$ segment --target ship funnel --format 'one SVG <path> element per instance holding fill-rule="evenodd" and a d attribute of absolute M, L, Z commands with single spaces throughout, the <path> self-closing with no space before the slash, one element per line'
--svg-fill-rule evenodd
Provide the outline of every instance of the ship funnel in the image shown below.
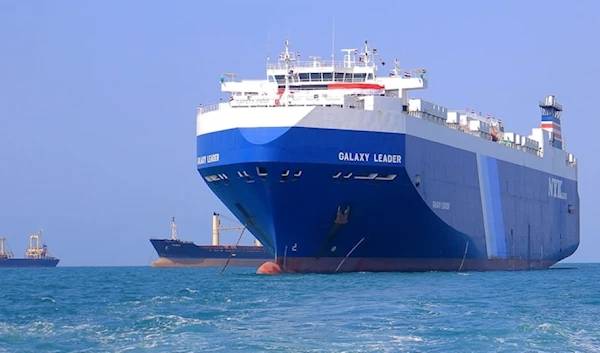
<path fill-rule="evenodd" d="M 563 136 L 561 126 L 561 114 L 563 109 L 561 104 L 558 103 L 554 95 L 548 95 L 544 101 L 540 101 L 539 105 L 541 109 L 541 128 L 549 133 L 550 137 L 550 142 L 553 147 L 560 149 L 564 149 Z"/>
<path fill-rule="evenodd" d="M 219 245 L 219 225 L 220 227 L 219 214 L 215 212 L 213 213 L 212 232 L 212 245 L 215 246 Z"/>

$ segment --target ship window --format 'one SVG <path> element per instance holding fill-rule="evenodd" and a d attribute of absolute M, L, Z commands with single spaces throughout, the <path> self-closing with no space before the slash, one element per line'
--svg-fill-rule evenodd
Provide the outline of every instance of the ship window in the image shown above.
<path fill-rule="evenodd" d="M 320 81 L 322 80 L 321 73 L 310 73 L 310 80 L 313 81 Z"/>
<path fill-rule="evenodd" d="M 282 84 L 286 83 L 285 82 L 285 78 L 284 75 L 276 75 L 275 78 L 277 82 L 277 83 Z"/>
<path fill-rule="evenodd" d="M 373 80 L 373 75 L 374 74 L 371 73 L 367 74 L 367 80 Z"/>
<path fill-rule="evenodd" d="M 574 206 L 572 205 L 568 205 L 568 212 L 570 213 L 574 213 Z"/>
<path fill-rule="evenodd" d="M 301 73 L 300 72 L 299 77 L 300 82 L 307 82 L 309 81 L 309 77 L 308 73 Z"/>
<path fill-rule="evenodd" d="M 347 82 L 353 82 L 353 79 L 354 77 L 352 73 L 346 73 L 344 77 L 344 81 Z"/>
<path fill-rule="evenodd" d="M 342 82 L 344 77 L 344 74 L 342 73 L 335 73 L 335 81 L 338 82 Z"/>
<path fill-rule="evenodd" d="M 354 81 L 352 82 L 364 82 L 366 78 L 366 74 L 364 73 L 355 73 L 354 76 Z"/>
<path fill-rule="evenodd" d="M 323 73 L 323 80 L 326 81 L 330 81 L 332 80 L 333 74 L 329 72 L 327 73 Z"/>

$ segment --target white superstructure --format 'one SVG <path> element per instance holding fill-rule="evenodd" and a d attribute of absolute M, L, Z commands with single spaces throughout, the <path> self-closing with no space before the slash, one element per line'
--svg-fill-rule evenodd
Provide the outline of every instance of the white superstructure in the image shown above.
<path fill-rule="evenodd" d="M 382 59 L 376 63 L 377 49 L 371 49 L 366 40 L 362 52 L 357 49 L 343 49 L 345 59 L 341 62 L 321 60 L 318 56 L 307 62 L 296 60 L 299 55 L 290 52 L 290 41 L 285 42 L 285 51 L 280 54 L 278 63 L 267 63 L 267 79 L 234 81 L 235 74 L 224 74 L 221 80 L 221 91 L 230 93 L 230 100 L 217 105 L 199 108 L 197 118 L 197 135 L 239 127 L 283 127 L 300 126 L 307 127 L 404 133 L 465 149 L 539 169 L 571 179 L 577 179 L 576 162 L 574 155 L 565 151 L 564 138 L 560 131 L 560 112 L 562 108 L 553 96 L 548 96 L 545 102 L 539 102 L 544 114 L 555 113 L 554 125 L 544 121 L 540 128 L 534 128 L 529 136 L 506 131 L 501 119 L 479 113 L 472 109 L 460 110 L 450 110 L 440 105 L 417 98 L 408 98 L 408 91 L 427 88 L 428 82 L 425 69 L 405 71 L 400 68 L 398 60 L 394 60 L 394 67 L 387 76 L 378 76 L 378 69 L 385 64 Z M 528 158 L 513 157 L 494 146 L 499 145 L 507 150 L 520 150 L 544 162 Z M 482 145 L 469 139 L 455 139 L 456 130 L 480 138 L 486 144 Z M 437 126 L 447 129 L 442 131 Z"/>

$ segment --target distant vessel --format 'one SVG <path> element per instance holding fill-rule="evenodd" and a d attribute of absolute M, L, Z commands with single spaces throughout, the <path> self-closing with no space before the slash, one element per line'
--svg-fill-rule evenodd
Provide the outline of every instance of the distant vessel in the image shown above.
<path fill-rule="evenodd" d="M 30 235 L 30 243 L 28 248 L 25 253 L 25 258 L 14 258 L 12 252 L 6 250 L 6 237 L 0 237 L 0 267 L 56 267 L 60 260 L 51 255 L 48 250 L 47 245 L 41 241 L 42 235 L 41 229 L 37 234 Z"/>
<path fill-rule="evenodd" d="M 219 213 L 213 213 L 213 240 L 212 245 L 197 245 L 190 241 L 180 240 L 177 236 L 175 217 L 172 218 L 171 227 L 171 239 L 161 239 L 151 238 L 150 241 L 158 254 L 159 259 L 152 263 L 152 267 L 222 267 L 226 265 L 236 267 L 257 267 L 261 265 L 266 261 L 273 261 L 274 256 L 256 240 L 254 246 L 219 245 L 219 239 L 220 231 L 229 230 L 239 230 L 244 231 L 245 227 L 220 227 Z"/>
<path fill-rule="evenodd" d="M 512 270 L 545 269 L 573 254 L 580 243 L 580 208 L 577 159 L 566 148 L 561 116 L 563 108 L 552 94 L 540 102 L 541 120 L 528 134 L 505 131 L 502 120 L 471 109 L 450 110 L 438 104 L 411 97 L 412 90 L 428 88 L 427 69 L 403 71 L 396 59 L 389 75 L 377 73 L 385 61 L 375 59 L 378 53 L 366 40 L 363 49 L 346 49 L 343 63 L 318 59 L 302 63 L 287 41 L 277 63 L 267 63 L 265 79 L 236 81 L 233 72 L 222 76 L 220 89 L 230 97 L 217 105 L 197 108 L 197 162 L 199 172 L 209 188 L 277 259 L 273 267 L 289 273 L 324 273 L 335 272 Z M 501 95 L 497 98 L 510 109 L 510 97 Z M 513 112 L 520 118 L 525 118 L 521 112 Z"/>

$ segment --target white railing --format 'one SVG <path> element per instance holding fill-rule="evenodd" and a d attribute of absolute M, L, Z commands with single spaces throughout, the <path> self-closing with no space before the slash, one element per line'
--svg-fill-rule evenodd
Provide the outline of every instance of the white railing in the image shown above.
<path fill-rule="evenodd" d="M 197 113 L 200 114 L 207 113 L 212 111 L 216 111 L 220 109 L 220 104 L 223 104 L 221 103 L 219 104 L 214 104 L 206 106 L 198 106 L 197 109 Z"/>
<path fill-rule="evenodd" d="M 223 103 L 204 106 L 200 106 L 196 109 L 198 114 L 203 114 L 223 109 L 236 108 L 270 107 L 285 107 L 286 105 L 283 99 L 280 100 L 272 98 L 258 98 L 256 99 L 234 99 L 227 103 Z M 292 97 L 288 100 L 287 105 L 296 107 L 301 106 L 333 106 L 357 109 L 364 109 L 364 101 L 346 99 L 342 96 L 334 97 L 324 97 L 320 96 L 316 98 L 308 96 L 304 96 L 300 97 Z"/>
<path fill-rule="evenodd" d="M 334 97 L 324 97 L 320 96 L 316 98 L 308 96 L 304 96 L 300 97 L 296 96 L 288 101 L 288 107 L 317 106 L 333 106 L 348 109 L 357 109 L 364 110 L 364 101 L 358 99 L 349 101 L 342 96 Z M 234 99 L 227 103 L 227 102 L 205 106 L 199 106 L 197 109 L 198 114 L 202 114 L 222 109 L 241 108 L 266 107 L 284 107 L 286 106 L 282 100 L 278 102 L 272 98 L 265 98 L 263 99 Z M 490 135 L 480 131 L 473 131 L 464 125 L 451 123 L 442 123 L 445 127 L 455 130 L 493 142 Z M 501 144 L 509 148 L 526 152 L 539 157 L 543 157 L 543 151 L 520 145 L 503 139 L 500 137 L 495 143 Z M 435 124 L 441 124 L 435 119 L 424 118 L 418 114 L 407 112 L 407 116 L 417 119 L 425 120 Z M 566 160 L 566 164 L 570 167 L 575 167 L 577 162 L 573 155 L 572 160 Z"/>
<path fill-rule="evenodd" d="M 356 62 L 336 61 L 332 63 L 332 61 L 321 60 L 319 61 L 294 61 L 289 64 L 289 69 L 300 68 L 320 68 L 318 67 L 327 68 L 344 68 L 363 67 L 367 67 L 371 68 L 376 66 L 374 62 L 365 63 L 363 62 Z M 276 63 L 267 63 L 267 70 L 285 70 L 287 65 L 283 62 Z"/>

